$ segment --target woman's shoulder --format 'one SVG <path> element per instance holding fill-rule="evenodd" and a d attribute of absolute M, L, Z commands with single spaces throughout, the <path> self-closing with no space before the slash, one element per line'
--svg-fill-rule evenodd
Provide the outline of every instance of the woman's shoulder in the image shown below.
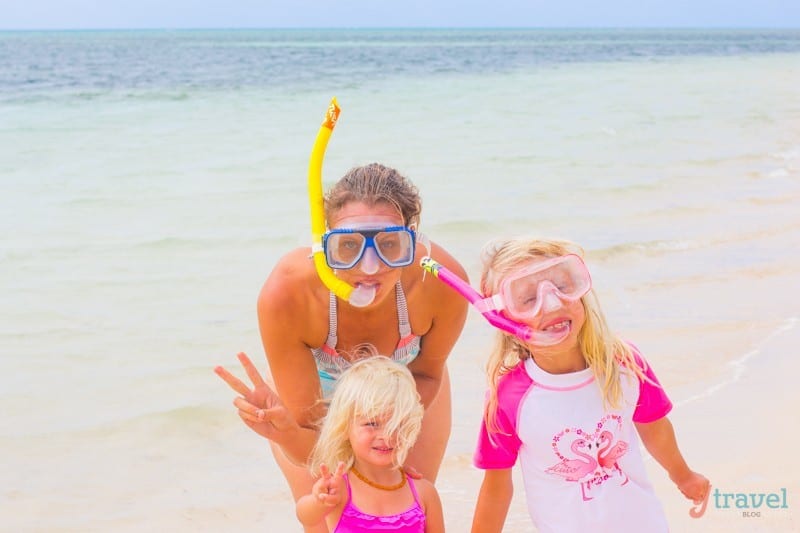
<path fill-rule="evenodd" d="M 265 283 L 265 288 L 274 285 L 281 285 L 287 283 L 306 283 L 310 277 L 317 277 L 313 259 L 309 247 L 297 248 L 280 257 L 270 272 Z"/>
<path fill-rule="evenodd" d="M 288 354 L 290 345 L 320 346 L 325 340 L 328 329 L 328 317 L 329 291 L 321 282 L 316 272 L 309 248 L 300 248 L 287 253 L 278 261 L 260 290 L 257 301 L 257 311 L 259 326 L 264 343 L 269 342 L 275 352 L 282 350 Z M 280 350 L 276 349 L 276 343 L 281 343 Z"/>
<path fill-rule="evenodd" d="M 279 259 L 270 273 L 262 287 L 258 297 L 258 305 L 259 313 L 276 309 L 284 313 L 292 314 L 293 310 L 305 312 L 305 308 L 314 301 L 322 298 L 328 293 L 316 273 L 309 247 L 293 249 Z"/>
<path fill-rule="evenodd" d="M 466 271 L 459 261 L 443 247 L 431 241 L 431 257 L 457 275 L 463 279 L 469 281 Z"/>
<path fill-rule="evenodd" d="M 468 302 L 451 288 L 444 283 L 436 280 L 434 276 L 427 273 L 419 264 L 423 256 L 418 254 L 414 264 L 407 267 L 403 274 L 403 286 L 410 294 L 409 299 L 414 300 L 418 298 L 428 304 L 434 303 L 439 304 L 443 303 L 466 308 Z M 464 268 L 455 258 L 442 247 L 431 242 L 430 246 L 429 255 L 439 263 L 458 276 L 467 281 L 468 277 Z"/>

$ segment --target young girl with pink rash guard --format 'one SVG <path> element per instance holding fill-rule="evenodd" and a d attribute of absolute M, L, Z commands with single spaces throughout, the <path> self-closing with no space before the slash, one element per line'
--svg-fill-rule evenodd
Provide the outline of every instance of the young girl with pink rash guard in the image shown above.
<path fill-rule="evenodd" d="M 423 479 L 412 480 L 401 468 L 420 431 L 424 411 L 411 373 L 407 368 L 381 355 L 359 360 L 342 373 L 332 398 L 317 442 L 311 454 L 310 471 L 319 476 L 310 493 L 299 498 L 296 505 L 297 517 L 306 528 L 324 525 L 333 533 L 352 533 L 366 531 L 383 531 L 397 533 L 436 533 L 444 531 L 443 514 L 440 499 L 432 483 Z M 333 465 L 338 465 L 332 474 L 329 467 Z"/>
<path fill-rule="evenodd" d="M 672 406 L 654 373 L 636 348 L 610 332 L 591 285 L 591 279 L 578 246 L 564 241 L 515 239 L 494 243 L 484 250 L 481 289 L 491 306 L 508 317 L 529 326 L 535 334 L 529 344 L 505 332 L 499 332 L 487 366 L 489 389 L 474 464 L 485 471 L 473 519 L 472 532 L 501 532 L 513 493 L 512 466 L 520 459 L 529 512 L 538 532 L 570 532 L 601 531 L 658 533 L 668 531 L 666 517 L 647 476 L 638 440 L 666 471 L 683 495 L 699 504 L 711 488 L 707 478 L 689 469 L 677 446 L 674 430 L 667 416 Z"/>

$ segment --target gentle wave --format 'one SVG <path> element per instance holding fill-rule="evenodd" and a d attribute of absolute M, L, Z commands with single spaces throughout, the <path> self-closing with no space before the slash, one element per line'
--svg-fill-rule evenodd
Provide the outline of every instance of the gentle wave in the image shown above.
<path fill-rule="evenodd" d="M 601 261 L 605 261 L 618 258 L 630 254 L 658 255 L 678 251 L 683 251 L 700 248 L 703 244 L 699 242 L 682 240 L 654 240 L 650 241 L 633 242 L 618 244 L 602 248 L 595 248 L 587 251 L 587 254 L 594 260 Z"/>
<path fill-rule="evenodd" d="M 188 91 L 156 91 L 150 90 L 138 92 L 122 92 L 114 90 L 110 87 L 103 90 L 93 91 L 80 90 L 76 92 L 67 87 L 54 90 L 42 90 L 34 79 L 27 82 L 32 86 L 30 91 L 20 87 L 17 93 L 4 94 L 0 87 L 0 101 L 7 105 L 27 105 L 55 103 L 106 102 L 177 102 L 189 100 L 195 96 Z"/>
<path fill-rule="evenodd" d="M 112 421 L 100 421 L 93 423 L 84 423 L 81 427 L 49 431 L 44 428 L 39 431 L 18 435 L 13 432 L 0 436 L 0 442 L 5 441 L 8 445 L 16 441 L 24 442 L 33 438 L 38 440 L 44 437 L 58 437 L 82 442 L 133 434 L 148 435 L 158 435 L 160 439 L 175 437 L 180 439 L 192 434 L 206 434 L 218 432 L 220 428 L 230 426 L 231 411 L 226 406 L 192 405 L 147 413 L 129 415 L 117 414 Z"/>
<path fill-rule="evenodd" d="M 677 252 L 710 248 L 728 244 L 734 244 L 752 241 L 756 242 L 782 235 L 791 235 L 800 230 L 800 221 L 766 228 L 756 229 L 746 232 L 733 232 L 729 234 L 706 239 L 688 240 L 679 239 L 673 240 L 652 240 L 620 243 L 605 247 L 590 248 L 586 253 L 595 261 L 608 261 L 632 254 L 638 255 L 657 256 Z M 767 205 L 793 203 L 784 199 L 780 199 L 773 202 L 755 202 L 761 205 Z"/>
<path fill-rule="evenodd" d="M 26 243 L 15 249 L 10 248 L 2 251 L 0 258 L 9 263 L 27 261 L 33 259 L 41 260 L 49 257 L 62 259 L 70 257 L 83 257 L 90 255 L 97 257 L 111 256 L 122 251 L 128 252 L 135 251 L 144 252 L 205 251 L 212 249 L 221 250 L 233 248 L 251 248 L 255 249 L 290 246 L 296 244 L 293 237 L 282 235 L 274 236 L 266 235 L 244 236 L 231 230 L 231 234 L 214 237 L 179 237 L 167 236 L 138 240 L 128 237 L 112 240 L 108 240 L 104 243 L 85 243 L 79 242 L 69 245 L 58 243 L 50 245 L 42 242 L 35 245 Z"/>
<path fill-rule="evenodd" d="M 762 341 L 739 357 L 728 362 L 729 377 L 710 386 L 703 391 L 680 401 L 675 402 L 675 406 L 682 406 L 706 398 L 715 394 L 727 387 L 737 382 L 744 376 L 748 369 L 748 362 L 762 354 L 765 346 L 776 338 L 793 329 L 800 323 L 800 317 L 794 316 L 786 319 L 777 327 L 771 332 L 764 337 Z"/>

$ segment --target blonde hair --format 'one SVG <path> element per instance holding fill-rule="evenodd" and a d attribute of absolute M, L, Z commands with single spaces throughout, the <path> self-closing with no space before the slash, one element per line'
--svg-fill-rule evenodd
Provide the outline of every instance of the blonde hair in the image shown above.
<path fill-rule="evenodd" d="M 349 202 L 361 202 L 373 206 L 380 203 L 386 203 L 394 206 L 402 217 L 405 226 L 419 226 L 422 203 L 417 187 L 409 180 L 394 169 L 378 163 L 372 163 L 367 165 L 351 168 L 325 195 L 324 206 L 327 219 Z"/>
<path fill-rule="evenodd" d="M 318 474 L 320 465 L 324 464 L 333 469 L 342 461 L 349 470 L 355 460 L 349 438 L 350 430 L 357 417 L 374 418 L 385 418 L 384 433 L 395 440 L 393 461 L 396 467 L 402 466 L 421 429 L 423 409 L 413 376 L 407 368 L 382 355 L 373 355 L 356 362 L 344 372 L 339 379 L 323 422 L 318 440 L 310 456 L 309 466 L 311 473 Z"/>
<path fill-rule="evenodd" d="M 622 400 L 621 366 L 630 369 L 640 379 L 646 379 L 642 369 L 635 361 L 631 347 L 610 330 L 593 288 L 580 299 L 585 311 L 585 321 L 578 334 L 578 344 L 587 365 L 591 370 L 600 389 L 606 407 L 620 408 Z M 535 259 L 551 258 L 571 254 L 584 256 L 584 250 L 576 244 L 565 240 L 516 238 L 489 243 L 481 252 L 483 266 L 480 284 L 484 297 L 497 293 L 502 280 L 521 265 Z M 488 406 L 484 415 L 487 427 L 492 434 L 500 431 L 496 421 L 496 414 L 498 405 L 497 388 L 500 377 L 531 356 L 528 346 L 515 336 L 499 331 L 486 366 L 490 391 Z"/>

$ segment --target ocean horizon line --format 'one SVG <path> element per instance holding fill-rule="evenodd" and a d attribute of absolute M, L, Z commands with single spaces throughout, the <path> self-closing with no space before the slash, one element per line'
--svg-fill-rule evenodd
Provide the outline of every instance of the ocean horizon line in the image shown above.
<path fill-rule="evenodd" d="M 740 26 L 720 25 L 698 26 L 664 26 L 658 25 L 626 26 L 439 26 L 429 26 L 267 26 L 234 26 L 228 27 L 176 26 L 106 27 L 58 27 L 0 28 L 0 33 L 90 32 L 127 32 L 194 31 L 339 31 L 416 31 L 424 30 L 439 31 L 483 31 L 517 31 L 524 30 L 560 32 L 561 31 L 684 31 L 688 32 L 701 31 L 800 31 L 800 25 L 790 26 Z"/>

